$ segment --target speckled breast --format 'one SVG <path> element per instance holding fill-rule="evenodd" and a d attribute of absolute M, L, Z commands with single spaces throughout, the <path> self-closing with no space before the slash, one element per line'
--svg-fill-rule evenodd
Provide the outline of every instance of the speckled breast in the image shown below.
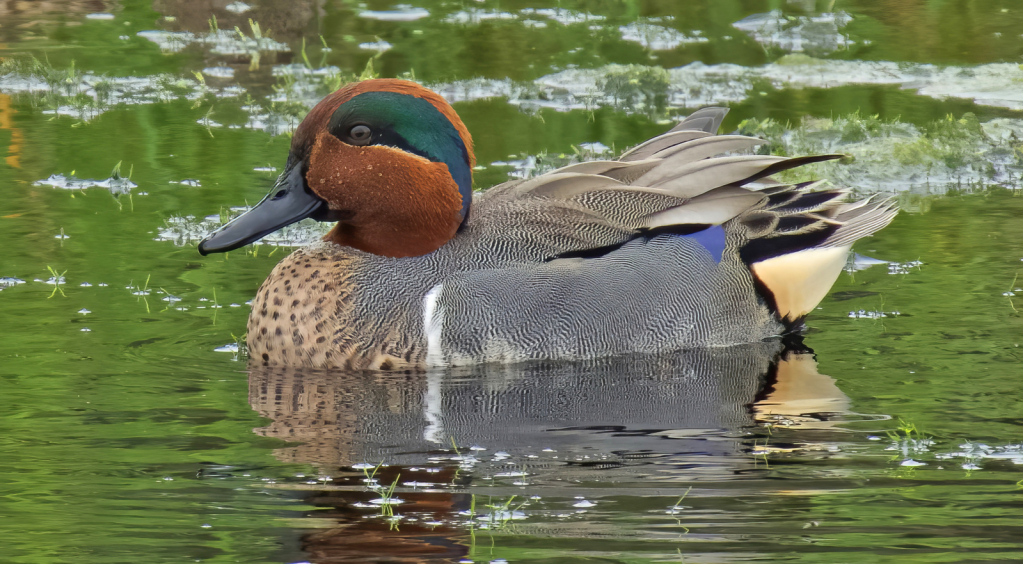
<path fill-rule="evenodd" d="M 385 370 L 419 367 L 423 353 L 399 327 L 383 318 L 372 318 L 359 313 L 360 295 L 353 274 L 358 268 L 359 258 L 347 249 L 328 243 L 297 250 L 277 265 L 260 287 L 253 302 L 248 324 L 247 343 L 251 360 L 266 365 L 306 366 L 322 368 L 341 368 L 351 370 Z"/>

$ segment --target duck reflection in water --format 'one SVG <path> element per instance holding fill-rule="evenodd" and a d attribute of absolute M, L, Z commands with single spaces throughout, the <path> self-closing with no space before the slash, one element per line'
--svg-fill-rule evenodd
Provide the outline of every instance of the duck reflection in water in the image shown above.
<path fill-rule="evenodd" d="M 686 482 L 739 480 L 759 471 L 752 431 L 767 424 L 818 432 L 833 425 L 849 408 L 849 400 L 828 376 L 819 374 L 813 352 L 796 339 L 786 343 L 768 341 L 740 347 L 681 351 L 669 355 L 620 357 L 577 363 L 540 363 L 419 373 L 351 373 L 251 364 L 248 395 L 253 409 L 273 421 L 255 433 L 298 443 L 274 452 L 281 461 L 316 465 L 334 480 L 326 486 L 312 486 L 306 502 L 326 509 L 314 515 L 332 524 L 302 537 L 302 547 L 313 562 L 385 561 L 402 562 L 448 561 L 468 554 L 470 541 L 464 513 L 473 503 L 471 494 L 525 499 L 534 494 L 571 499 L 580 492 L 567 486 L 578 481 L 649 483 L 661 492 Z M 380 494 L 364 487 L 367 472 L 351 466 L 384 463 L 373 478 L 383 486 L 398 482 L 394 495 L 403 501 L 395 512 L 407 517 L 397 528 L 383 518 L 366 518 Z M 528 478 L 491 479 L 526 471 Z M 470 450 L 477 444 L 488 450 Z"/>

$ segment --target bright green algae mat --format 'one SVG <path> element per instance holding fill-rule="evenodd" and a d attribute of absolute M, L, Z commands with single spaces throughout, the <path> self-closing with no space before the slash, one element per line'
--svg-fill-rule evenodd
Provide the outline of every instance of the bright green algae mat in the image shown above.
<path fill-rule="evenodd" d="M 0 542 L 8 562 L 356 562 L 396 561 L 623 562 L 910 562 L 1015 561 L 1023 551 L 1023 385 L 1023 261 L 1023 100 L 1018 95 L 1023 49 L 1023 11 L 1013 2 L 466 2 L 337 2 L 252 2 L 240 13 L 186 1 L 116 2 L 66 4 L 9 3 L 0 9 L 0 257 L 0 374 L 4 387 L 0 427 Z M 856 245 L 858 255 L 887 262 L 844 273 L 808 324 L 804 345 L 814 350 L 774 364 L 775 345 L 586 364 L 497 367 L 440 374 L 356 374 L 248 369 L 245 354 L 231 351 L 246 329 L 247 299 L 288 248 L 266 245 L 204 258 L 195 252 L 195 236 L 267 191 L 288 152 L 287 129 L 326 88 L 363 74 L 413 76 L 451 96 L 477 143 L 477 188 L 566 162 L 626 148 L 664 130 L 707 96 L 732 107 L 724 126 L 768 137 L 776 154 L 831 149 L 853 155 L 831 169 L 813 169 L 862 192 L 896 191 L 904 210 L 890 227 Z"/>

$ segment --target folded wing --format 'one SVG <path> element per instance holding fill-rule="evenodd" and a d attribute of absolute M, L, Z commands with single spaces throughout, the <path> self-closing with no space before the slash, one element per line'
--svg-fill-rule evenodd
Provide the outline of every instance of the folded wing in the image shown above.
<path fill-rule="evenodd" d="M 790 185 L 773 180 L 772 175 L 806 164 L 835 159 L 842 155 L 788 157 L 743 154 L 764 141 L 739 135 L 714 135 L 728 109 L 708 108 L 697 111 L 667 133 L 631 149 L 616 160 L 579 163 L 527 180 L 508 183 L 491 189 L 481 197 L 477 213 L 488 217 L 475 225 L 490 226 L 490 237 L 516 241 L 504 249 L 511 257 L 531 261 L 603 256 L 638 238 L 649 238 L 664 234 L 683 236 L 722 226 L 730 248 L 754 274 L 759 292 L 782 321 L 795 324 L 821 300 L 838 276 L 853 242 L 886 226 L 898 211 L 890 200 L 870 198 L 845 204 L 846 191 L 815 182 Z"/>

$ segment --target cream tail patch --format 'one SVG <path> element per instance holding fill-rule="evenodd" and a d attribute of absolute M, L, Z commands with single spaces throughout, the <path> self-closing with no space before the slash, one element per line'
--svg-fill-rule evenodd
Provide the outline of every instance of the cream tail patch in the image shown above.
<path fill-rule="evenodd" d="M 770 290 L 774 297 L 778 314 L 781 318 L 793 321 L 807 314 L 817 306 L 834 284 L 846 263 L 850 246 L 813 248 L 767 259 L 753 264 L 751 269 L 759 281 Z"/>

